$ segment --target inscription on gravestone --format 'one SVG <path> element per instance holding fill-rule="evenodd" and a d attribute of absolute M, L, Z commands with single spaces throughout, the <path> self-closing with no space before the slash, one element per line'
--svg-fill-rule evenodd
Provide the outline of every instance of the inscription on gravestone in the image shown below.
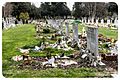
<path fill-rule="evenodd" d="M 87 27 L 87 47 L 93 54 L 94 52 L 94 54 L 97 58 L 98 54 L 98 28 L 96 27 L 89 26 L 91 27 Z"/>

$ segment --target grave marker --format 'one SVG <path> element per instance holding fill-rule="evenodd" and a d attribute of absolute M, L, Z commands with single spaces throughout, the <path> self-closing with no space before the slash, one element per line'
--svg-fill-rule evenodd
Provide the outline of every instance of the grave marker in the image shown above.
<path fill-rule="evenodd" d="M 96 27 L 90 26 L 88 27 L 87 28 L 87 47 L 93 54 L 94 52 L 94 54 L 96 57 L 99 56 L 98 53 L 98 28 Z"/>
<path fill-rule="evenodd" d="M 84 19 L 82 18 L 81 22 L 82 20 L 82 23 L 84 23 Z"/>
<path fill-rule="evenodd" d="M 94 24 L 94 19 L 91 20 L 92 24 Z"/>
<path fill-rule="evenodd" d="M 79 25 L 80 21 L 76 20 L 72 23 L 73 25 L 73 39 L 78 42 L 79 38 L 78 40 L 78 23 Z"/>
<path fill-rule="evenodd" d="M 66 20 L 65 24 L 66 26 L 66 36 L 69 36 L 69 24 Z"/>
<path fill-rule="evenodd" d="M 88 18 L 88 24 L 90 24 L 90 20 Z"/>
<path fill-rule="evenodd" d="M 98 24 L 98 19 L 96 19 L 96 24 Z"/>
<path fill-rule="evenodd" d="M 118 22 L 117 18 L 115 18 L 114 23 L 115 26 L 118 27 Z"/>
<path fill-rule="evenodd" d="M 107 21 L 107 25 L 109 25 L 110 24 L 110 20 L 108 19 Z"/>
<path fill-rule="evenodd" d="M 102 24 L 104 24 L 104 20 L 102 18 L 101 23 Z"/>
<path fill-rule="evenodd" d="M 84 21 L 85 19 L 85 23 L 87 23 L 86 18 L 85 16 Z"/>

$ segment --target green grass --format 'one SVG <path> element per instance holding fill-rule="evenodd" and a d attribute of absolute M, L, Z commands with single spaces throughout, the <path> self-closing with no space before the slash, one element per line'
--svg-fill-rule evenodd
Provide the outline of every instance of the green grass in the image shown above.
<path fill-rule="evenodd" d="M 103 72 L 98 72 L 97 69 L 91 68 L 78 68 L 66 69 L 52 68 L 44 70 L 37 70 L 25 69 L 21 70 L 16 67 L 16 65 L 20 62 L 15 62 L 11 60 L 12 56 L 20 55 L 21 53 L 15 48 L 20 47 L 22 47 L 26 45 L 30 45 L 29 46 L 38 44 L 41 41 L 39 40 L 34 37 L 35 33 L 34 25 L 32 24 L 27 24 L 25 25 L 19 25 L 18 27 L 9 29 L 8 30 L 4 30 L 2 33 L 2 72 L 4 77 L 15 77 L 13 78 L 18 77 L 18 78 L 21 77 L 23 78 L 28 77 L 32 77 L 30 78 L 39 77 L 39 78 L 46 77 L 69 77 L 73 78 L 72 77 L 76 78 L 85 77 L 94 77 L 98 75 L 97 73 L 103 74 L 102 76 L 108 75 Z M 53 55 L 57 53 L 58 54 L 62 52 L 63 52 L 67 55 L 72 53 L 74 51 L 66 51 L 54 49 L 50 49 L 50 50 L 52 54 Z M 46 50 L 42 52 L 38 52 L 34 53 L 35 52 L 30 53 L 31 56 L 44 56 L 47 50 Z M 106 32 L 102 32 L 104 30 L 101 30 L 99 31 L 103 33 L 108 36 L 112 36 L 116 38 L 118 37 L 116 37 L 117 35 L 117 31 L 116 33 L 106 34 L 104 33 Z M 79 28 L 79 32 L 81 32 L 83 26 L 82 24 Z M 55 41 L 52 41 L 46 40 L 53 43 Z"/>
<path fill-rule="evenodd" d="M 4 71 L 3 75 L 4 73 L 4 76 L 13 77 L 17 78 L 20 77 L 18 78 L 22 77 L 26 78 L 30 77 L 31 78 L 35 77 L 38 78 L 36 77 L 41 78 L 48 78 L 52 77 L 56 78 L 54 77 L 58 78 L 62 78 L 62 77 L 66 78 L 70 78 L 83 77 L 95 77 L 96 76 L 95 71 L 96 73 L 96 69 L 88 68 L 78 68 L 64 69 L 53 68 L 49 68 L 45 70 L 33 70 L 29 69 L 28 71 L 28 69 L 22 70 L 15 70 L 17 69 L 13 70 L 14 69 L 10 70 L 6 71 L 8 72 Z"/>
<path fill-rule="evenodd" d="M 118 30 L 114 30 L 107 28 L 99 28 L 98 30 L 99 34 L 103 34 L 105 36 L 109 38 L 112 38 L 118 40 Z"/>

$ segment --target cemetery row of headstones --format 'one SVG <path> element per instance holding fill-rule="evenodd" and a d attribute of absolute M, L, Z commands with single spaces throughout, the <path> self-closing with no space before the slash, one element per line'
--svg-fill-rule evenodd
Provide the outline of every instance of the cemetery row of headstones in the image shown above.
<path fill-rule="evenodd" d="M 112 24 L 114 24 L 117 28 L 118 26 L 118 19 L 116 17 L 114 20 L 110 19 L 105 20 L 103 19 L 97 19 L 93 20 L 92 18 L 92 20 L 88 18 L 88 20 L 85 16 L 85 18 L 82 18 L 81 22 L 84 23 L 90 24 L 90 23 L 94 24 L 95 23 L 96 24 L 101 23 L 102 25 L 107 24 L 107 25 Z"/>
<path fill-rule="evenodd" d="M 15 27 L 16 24 L 22 24 L 22 21 L 18 21 L 16 18 L 12 17 L 5 17 L 7 18 L 2 18 L 2 29 L 7 29 L 13 27 Z"/>

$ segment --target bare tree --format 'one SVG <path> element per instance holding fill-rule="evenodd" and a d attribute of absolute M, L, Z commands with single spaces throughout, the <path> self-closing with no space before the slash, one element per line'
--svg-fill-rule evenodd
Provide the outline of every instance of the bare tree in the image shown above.
<path fill-rule="evenodd" d="M 11 3 L 9 2 L 7 2 L 4 7 L 4 17 L 7 17 L 11 15 L 13 7 Z"/>

